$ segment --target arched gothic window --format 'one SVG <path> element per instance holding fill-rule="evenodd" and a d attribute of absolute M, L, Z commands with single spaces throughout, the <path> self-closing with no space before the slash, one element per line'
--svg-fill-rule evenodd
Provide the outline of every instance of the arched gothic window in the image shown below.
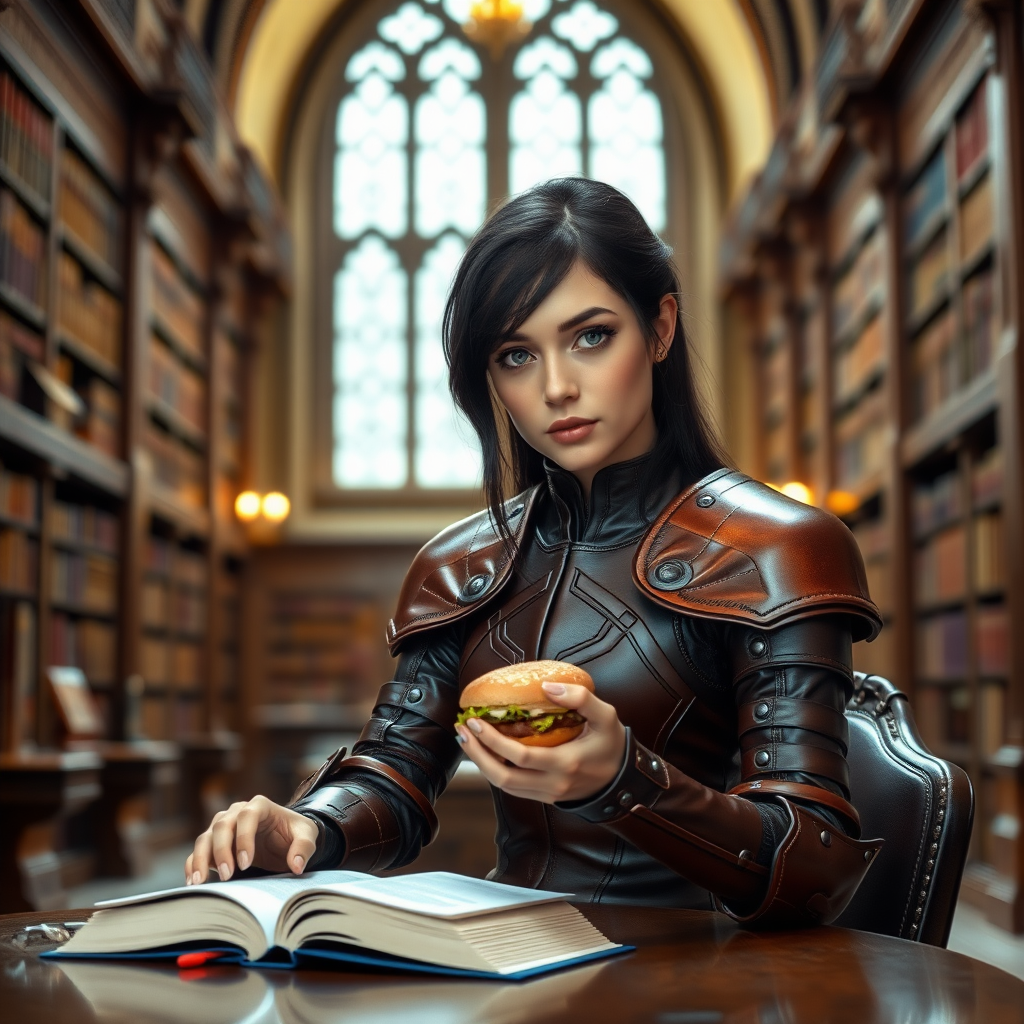
<path fill-rule="evenodd" d="M 524 13 L 534 26 L 526 38 L 497 61 L 467 40 L 461 27 L 469 16 L 470 0 L 398 0 L 373 6 L 380 14 L 345 63 L 343 89 L 333 113 L 332 206 L 329 244 L 321 248 L 332 259 L 331 474 L 333 486 L 345 492 L 404 493 L 412 499 L 478 487 L 481 459 L 474 435 L 450 402 L 440 334 L 441 314 L 450 280 L 468 241 L 495 200 L 557 175 L 582 174 L 609 182 L 631 195 L 655 231 L 666 229 L 668 204 L 662 105 L 652 86 L 654 67 L 648 54 L 623 28 L 612 3 L 589 0 L 524 0 Z"/>

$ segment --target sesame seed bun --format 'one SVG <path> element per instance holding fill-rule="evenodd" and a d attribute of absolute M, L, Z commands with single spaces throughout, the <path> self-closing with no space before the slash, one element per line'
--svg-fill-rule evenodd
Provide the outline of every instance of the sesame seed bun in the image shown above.
<path fill-rule="evenodd" d="M 542 709 L 556 712 L 566 710 L 552 701 L 541 687 L 542 682 L 557 682 L 583 686 L 594 693 L 594 682 L 585 670 L 567 662 L 551 660 L 539 660 L 505 666 L 488 672 L 469 683 L 460 696 L 460 707 L 501 707 L 513 704 L 528 709 Z M 546 734 L 542 733 L 528 738 L 532 741 L 541 740 Z M 531 742 L 531 745 L 554 745 L 556 744 Z M 551 730 L 552 734 L 563 730 Z"/>

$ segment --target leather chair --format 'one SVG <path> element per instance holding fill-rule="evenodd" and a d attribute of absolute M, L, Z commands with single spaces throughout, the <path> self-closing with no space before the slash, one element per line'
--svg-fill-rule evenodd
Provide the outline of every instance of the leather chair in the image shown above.
<path fill-rule="evenodd" d="M 974 808 L 973 788 L 964 770 L 930 753 L 921 740 L 907 697 L 885 678 L 859 673 L 855 673 L 855 691 L 846 709 L 851 736 L 848 756 L 852 800 L 861 815 L 863 837 L 885 839 L 885 845 L 837 925 L 900 937 L 943 947 L 947 944 L 970 839 Z"/>

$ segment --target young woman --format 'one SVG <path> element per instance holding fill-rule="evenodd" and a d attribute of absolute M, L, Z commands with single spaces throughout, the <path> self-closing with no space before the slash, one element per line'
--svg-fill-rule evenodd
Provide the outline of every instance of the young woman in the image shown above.
<path fill-rule="evenodd" d="M 189 883 L 254 865 L 279 870 L 339 866 L 372 871 L 410 863 L 437 828 L 432 808 L 464 752 L 492 784 L 498 823 L 496 880 L 574 892 L 582 900 L 703 908 L 719 905 L 742 921 L 784 926 L 832 920 L 849 901 L 879 844 L 859 842 L 858 814 L 849 802 L 844 708 L 851 689 L 851 641 L 875 635 L 881 626 L 851 534 L 828 513 L 794 502 L 726 467 L 700 409 L 676 296 L 679 289 L 669 252 L 625 196 L 605 184 L 571 177 L 545 183 L 509 201 L 474 238 L 455 278 L 443 323 L 452 394 L 481 439 L 488 509 L 449 528 L 422 549 L 408 572 L 387 640 L 399 659 L 395 680 L 387 683 L 351 757 L 341 751 L 304 783 L 287 809 L 259 796 L 217 815 L 185 864 Z M 555 748 L 524 747 L 476 718 L 455 730 L 459 692 L 476 675 L 505 664 L 547 657 L 570 661 L 590 671 L 597 694 L 569 685 L 547 685 L 552 702 L 578 710 L 589 723 L 581 737 Z"/>

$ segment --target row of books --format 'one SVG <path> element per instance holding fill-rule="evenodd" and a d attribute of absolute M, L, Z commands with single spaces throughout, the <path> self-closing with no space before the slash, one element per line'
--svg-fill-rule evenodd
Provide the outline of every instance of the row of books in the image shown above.
<path fill-rule="evenodd" d="M 976 610 L 975 623 L 978 673 L 984 676 L 1005 676 L 1009 670 L 1009 653 L 1010 621 L 1008 609 L 1002 604 L 982 604 Z"/>
<path fill-rule="evenodd" d="M 62 540 L 86 544 L 113 555 L 117 553 L 119 542 L 119 523 L 116 515 L 91 505 L 83 505 L 54 500 L 51 506 L 51 534 L 55 541 Z"/>
<path fill-rule="evenodd" d="M 973 467 L 971 476 L 972 498 L 975 508 L 989 505 L 1000 500 L 1002 496 L 1004 471 L 1003 448 L 997 445 L 984 452 Z"/>
<path fill-rule="evenodd" d="M 76 619 L 56 611 L 50 619 L 49 654 L 50 664 L 76 666 L 81 668 L 89 682 L 95 684 L 112 683 L 117 677 L 117 631 L 113 624 L 91 619 Z"/>
<path fill-rule="evenodd" d="M 766 352 L 764 363 L 764 391 L 765 399 L 763 405 L 767 423 L 775 423 L 780 422 L 785 412 L 788 393 L 789 361 L 786 345 L 776 344 Z"/>
<path fill-rule="evenodd" d="M 911 514 L 914 535 L 918 537 L 960 518 L 963 514 L 963 490 L 958 472 L 952 469 L 928 482 L 919 484 L 913 489 Z"/>
<path fill-rule="evenodd" d="M 918 318 L 930 305 L 948 292 L 950 277 L 950 259 L 945 229 L 943 229 L 912 264 L 909 271 L 909 292 L 908 296 L 910 316 L 912 320 Z"/>
<path fill-rule="evenodd" d="M 866 382 L 878 374 L 884 362 L 884 342 L 881 316 L 875 316 L 851 345 L 836 354 L 833 369 L 833 390 L 835 403 L 841 405 L 864 386 Z"/>
<path fill-rule="evenodd" d="M 961 386 L 963 375 L 961 368 L 961 348 L 957 343 L 955 318 L 950 309 L 931 322 L 912 343 L 910 364 L 911 418 L 914 423 L 925 418 L 943 405 Z"/>
<path fill-rule="evenodd" d="M 205 596 L 201 591 L 176 588 L 172 591 L 167 583 L 154 579 L 147 579 L 143 585 L 141 599 L 142 622 L 145 626 L 152 629 L 170 630 L 195 636 L 204 632 L 207 618 Z"/>
<path fill-rule="evenodd" d="M 148 685 L 170 685 L 180 690 L 196 689 L 201 685 L 203 647 L 197 643 L 173 642 L 151 636 L 142 638 L 140 653 L 141 673 Z"/>
<path fill-rule="evenodd" d="M 863 245 L 852 265 L 837 283 L 833 292 L 833 334 L 839 338 L 862 316 L 870 305 L 879 303 L 884 291 L 885 232 L 879 229 L 874 231 Z"/>
<path fill-rule="evenodd" d="M 82 400 L 85 412 L 76 416 L 62 406 L 51 402 L 50 417 L 61 428 L 73 433 L 115 458 L 120 456 L 121 398 L 119 392 L 100 378 L 93 375 L 67 355 L 60 355 L 57 361 L 56 376 L 76 392 Z"/>
<path fill-rule="evenodd" d="M 947 207 L 947 188 L 946 165 L 944 151 L 940 148 L 924 169 L 905 197 L 904 204 L 904 245 L 909 248 L 914 246 L 921 240 L 928 228 L 940 218 L 940 211 Z"/>
<path fill-rule="evenodd" d="M 958 180 L 963 180 L 968 174 L 988 152 L 987 79 L 983 79 L 975 89 L 957 117 L 955 142 L 957 171 Z"/>
<path fill-rule="evenodd" d="M 356 704 L 365 698 L 365 691 L 361 680 L 353 681 L 329 676 L 305 676 L 300 678 L 276 678 L 272 677 L 267 680 L 265 695 L 267 703 L 272 704 L 300 703 L 329 705 Z"/>
<path fill-rule="evenodd" d="M 121 302 L 102 286 L 86 277 L 80 264 L 69 253 L 61 253 L 58 258 L 59 287 L 57 309 L 57 323 L 59 329 L 116 368 L 120 367 L 121 360 L 123 311 Z"/>
<path fill-rule="evenodd" d="M 19 530 L 0 527 L 0 589 L 22 593 L 32 593 L 36 592 L 38 569 L 38 541 Z"/>
<path fill-rule="evenodd" d="M 38 524 L 40 486 L 37 478 L 9 470 L 0 463 L 0 516 L 30 526 Z"/>
<path fill-rule="evenodd" d="M 205 313 L 204 303 L 184 279 L 166 252 L 158 245 L 152 245 L 153 284 L 152 305 L 154 315 L 179 345 L 200 359 L 204 358 L 204 346 L 203 342 Z"/>
<path fill-rule="evenodd" d="M 979 375 L 991 366 L 996 345 L 996 330 L 994 276 L 991 266 L 973 275 L 965 282 L 962 292 L 962 303 L 964 323 L 964 378 L 965 382 Z"/>
<path fill-rule="evenodd" d="M 149 390 L 152 395 L 170 407 L 190 425 L 200 432 L 205 431 L 206 417 L 206 382 L 201 376 L 188 368 L 178 359 L 170 348 L 154 336 L 151 340 L 149 355 Z"/>
<path fill-rule="evenodd" d="M 42 311 L 46 305 L 46 234 L 31 217 L 23 205 L 9 189 L 0 189 L 0 281 L 27 302 Z"/>
<path fill-rule="evenodd" d="M 994 215 L 992 175 L 987 173 L 960 203 L 960 254 L 962 262 L 967 263 L 984 251 L 991 244 L 994 233 Z"/>
<path fill-rule="evenodd" d="M 964 744 L 970 742 L 971 730 L 971 705 L 970 692 L 967 687 L 948 688 L 944 687 L 918 687 L 914 696 L 912 707 L 920 733 L 926 747 L 941 756 L 950 754 L 949 745 L 955 743 Z"/>
<path fill-rule="evenodd" d="M 869 394 L 846 415 L 837 421 L 835 430 L 836 486 L 841 490 L 856 491 L 868 479 L 883 468 L 885 456 L 886 427 L 887 419 L 881 392 L 876 391 Z"/>
<path fill-rule="evenodd" d="M 965 611 L 959 610 L 917 620 L 917 668 L 919 678 L 926 680 L 962 679 L 967 675 L 969 658 L 967 617 Z"/>
<path fill-rule="evenodd" d="M 56 549 L 51 560 L 51 596 L 55 603 L 72 606 L 83 611 L 105 614 L 115 611 L 117 604 L 117 588 L 118 580 L 117 563 L 104 555 L 72 553 Z"/>
<path fill-rule="evenodd" d="M 165 488 L 169 490 L 182 505 L 196 509 L 204 507 L 207 493 L 205 458 L 188 445 L 156 425 L 151 419 L 143 425 L 143 445 L 151 459 L 154 479 Z"/>
<path fill-rule="evenodd" d="M 206 586 L 206 559 L 203 554 L 179 546 L 167 538 L 151 534 L 147 539 L 145 550 L 145 567 L 148 572 L 162 576 L 174 576 L 175 580 L 197 587 Z"/>
<path fill-rule="evenodd" d="M 121 261 L 121 244 L 123 229 L 121 207 L 98 177 L 76 153 L 66 148 L 62 153 L 60 186 L 58 196 L 58 214 L 62 223 L 84 247 L 110 268 L 119 268 Z"/>
<path fill-rule="evenodd" d="M 963 525 L 957 525 L 937 533 L 914 553 L 914 577 L 915 601 L 918 607 L 926 608 L 935 604 L 952 600 L 963 600 L 966 591 L 967 551 L 967 531 Z"/>
<path fill-rule="evenodd" d="M 0 310 L 0 394 L 17 402 L 24 402 L 25 373 L 24 368 L 27 361 L 43 364 L 45 360 L 45 342 L 41 335 L 25 326 L 5 311 Z"/>
<path fill-rule="evenodd" d="M 0 158 L 9 170 L 41 200 L 47 201 L 50 195 L 53 152 L 53 122 L 35 103 L 12 75 L 5 69 L 0 72 Z"/>
<path fill-rule="evenodd" d="M 998 511 L 978 515 L 973 521 L 973 548 L 974 588 L 976 592 L 984 594 L 1002 590 L 1006 585 L 1006 553 L 1005 548 L 1003 515 Z"/>

